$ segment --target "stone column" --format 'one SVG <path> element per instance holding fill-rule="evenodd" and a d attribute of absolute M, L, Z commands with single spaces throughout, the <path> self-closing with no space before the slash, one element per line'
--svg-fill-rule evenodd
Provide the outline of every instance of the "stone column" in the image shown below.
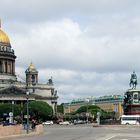
<path fill-rule="evenodd" d="M 36 83 L 38 83 L 38 73 L 36 76 Z"/>
<path fill-rule="evenodd" d="M 8 64 L 9 70 L 10 75 L 11 73 L 11 69 L 12 71 L 11 66 L 11 60 Z"/>
<path fill-rule="evenodd" d="M 2 73 L 5 73 L 5 61 L 3 59 L 2 64 Z"/>
<path fill-rule="evenodd" d="M 7 63 L 7 71 L 10 75 L 11 71 L 11 62 L 9 60 Z"/>
<path fill-rule="evenodd" d="M 31 85 L 32 81 L 31 75 L 28 75 L 28 84 Z"/>
<path fill-rule="evenodd" d="M 2 61 L 0 61 L 0 73 L 2 73 Z"/>
<path fill-rule="evenodd" d="M 12 61 L 11 66 L 11 72 L 13 76 L 14 74 L 14 61 Z"/>
<path fill-rule="evenodd" d="M 7 59 L 5 62 L 5 73 L 7 73 L 8 69 Z"/>
<path fill-rule="evenodd" d="M 55 102 L 55 114 L 57 117 L 57 102 Z"/>
<path fill-rule="evenodd" d="M 13 61 L 13 73 L 15 76 L 15 61 Z"/>

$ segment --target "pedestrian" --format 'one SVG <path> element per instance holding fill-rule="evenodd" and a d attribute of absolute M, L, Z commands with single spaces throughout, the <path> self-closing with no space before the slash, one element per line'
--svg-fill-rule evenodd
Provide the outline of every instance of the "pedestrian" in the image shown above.
<path fill-rule="evenodd" d="M 36 123 L 34 119 L 32 121 L 32 128 L 34 131 L 36 124 Z"/>

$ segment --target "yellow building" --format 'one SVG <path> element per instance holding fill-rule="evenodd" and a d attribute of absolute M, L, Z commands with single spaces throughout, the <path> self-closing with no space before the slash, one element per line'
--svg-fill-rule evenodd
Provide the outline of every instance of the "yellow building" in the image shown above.
<path fill-rule="evenodd" d="M 81 99 L 77 99 L 79 100 L 72 100 L 72 102 L 68 103 L 64 103 L 64 114 L 72 113 L 78 110 L 81 106 L 85 106 L 86 102 L 85 104 L 85 100 Z"/>
<path fill-rule="evenodd" d="M 123 113 L 123 105 L 122 107 L 123 100 L 123 96 L 119 95 L 112 95 L 108 96 L 104 96 L 95 98 L 88 98 L 89 102 L 87 103 L 86 99 L 73 100 L 73 101 L 69 103 L 65 103 L 64 106 L 64 114 L 72 113 L 79 109 L 82 106 L 84 106 L 88 104 L 89 105 L 96 105 L 100 107 L 102 109 L 107 112 L 115 112 L 116 116 L 116 118 L 120 118 L 120 117 Z"/>
<path fill-rule="evenodd" d="M 107 112 L 115 112 L 116 114 L 116 118 L 119 118 L 123 113 L 123 105 L 122 107 L 123 100 L 123 96 L 119 95 L 112 95 L 110 96 L 104 96 L 97 98 L 94 99 L 95 104 L 101 108 L 102 109 L 106 111 Z"/>

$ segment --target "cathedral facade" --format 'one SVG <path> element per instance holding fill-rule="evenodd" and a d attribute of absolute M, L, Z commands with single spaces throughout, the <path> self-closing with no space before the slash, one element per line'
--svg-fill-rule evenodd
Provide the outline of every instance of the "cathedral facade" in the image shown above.
<path fill-rule="evenodd" d="M 48 79 L 49 80 L 45 83 L 47 84 L 38 83 L 38 72 L 33 63 L 31 63 L 27 69 L 25 71 L 26 76 L 26 80 L 22 82 L 17 80 L 17 77 L 15 73 L 15 62 L 16 58 L 14 50 L 12 48 L 9 37 L 7 35 L 0 27 L 0 102 L 3 103 L 13 103 L 21 104 L 21 105 L 25 103 L 27 99 L 27 97 L 26 93 L 28 92 L 30 93 L 28 97 L 29 100 L 33 100 L 44 101 L 48 103 L 53 108 L 54 112 L 55 113 L 56 113 L 57 101 L 58 97 L 57 95 L 57 91 L 55 90 L 52 78 Z"/>

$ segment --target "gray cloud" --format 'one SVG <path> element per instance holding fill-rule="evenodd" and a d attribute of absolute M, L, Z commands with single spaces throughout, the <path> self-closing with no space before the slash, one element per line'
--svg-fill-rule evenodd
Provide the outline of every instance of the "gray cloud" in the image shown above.
<path fill-rule="evenodd" d="M 94 16 L 107 14 L 118 13 L 124 13 L 128 12 L 132 14 L 137 12 L 139 7 L 138 6 L 139 1 L 137 0 L 134 1 L 130 0 L 97 0 L 86 0 L 86 3 L 85 0 L 74 0 L 68 1 L 62 0 L 56 1 L 58 0 L 29 0 L 31 1 L 26 0 L 22 1 L 14 0 L 5 0 L 3 1 L 2 1 L 0 6 L 2 19 L 3 18 L 9 20 L 16 20 L 18 23 L 19 21 L 26 22 L 31 22 L 31 21 L 35 22 L 42 20 L 46 20 L 47 18 L 52 19 L 59 18 L 63 17 L 64 18 L 68 16 L 71 17 L 75 17 L 77 20 L 80 17 L 89 18 L 86 16 Z M 77 15 L 79 17 L 76 18 Z"/>
<path fill-rule="evenodd" d="M 2 29 L 7 32 L 10 38 L 12 46 L 14 49 L 17 56 L 16 65 L 16 71 L 21 77 L 25 79 L 25 70 L 31 61 L 34 63 L 39 71 L 39 78 L 40 82 L 46 83 L 48 78 L 53 77 L 57 89 L 60 97 L 60 102 L 68 101 L 74 98 L 81 98 L 91 96 L 99 96 L 107 94 L 123 94 L 129 87 L 128 85 L 131 71 L 135 70 L 138 75 L 138 80 L 139 82 L 140 69 L 139 62 L 140 42 L 139 38 L 140 26 L 140 18 L 139 1 L 125 0 L 86 0 L 88 1 L 80 0 L 73 0 L 69 1 L 61 0 L 60 1 L 54 0 L 32 0 L 28 1 L 26 0 L 22 1 L 14 0 L 6 0 L 1 2 L 0 7 L 1 11 L 0 15 L 2 19 Z"/>

